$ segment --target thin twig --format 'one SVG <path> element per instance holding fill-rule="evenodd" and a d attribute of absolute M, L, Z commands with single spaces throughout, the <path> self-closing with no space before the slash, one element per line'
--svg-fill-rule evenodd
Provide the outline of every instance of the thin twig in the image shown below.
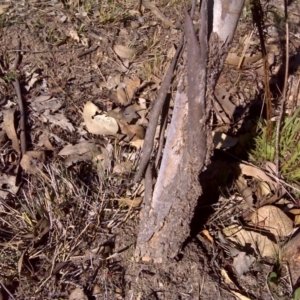
<path fill-rule="evenodd" d="M 97 45 L 92 47 L 91 47 L 88 49 L 84 50 L 77 54 L 77 58 L 80 58 L 98 49 L 99 46 Z"/>
<path fill-rule="evenodd" d="M 154 141 L 155 134 L 158 121 L 160 115 L 162 110 L 163 105 L 171 83 L 173 78 L 173 72 L 175 68 L 177 60 L 179 59 L 181 55 L 184 42 L 184 36 L 182 36 L 180 43 L 172 60 L 163 80 L 156 100 L 153 107 L 150 117 L 149 121 L 149 125 L 146 132 L 145 141 L 143 147 L 143 152 L 140 163 L 139 169 L 134 179 L 135 183 L 139 181 L 143 175 L 145 170 L 147 166 L 152 152 Z"/>
<path fill-rule="evenodd" d="M 25 123 L 25 111 L 22 99 L 20 84 L 18 78 L 16 78 L 12 83 L 15 89 L 17 96 L 20 113 L 20 139 L 21 149 L 22 157 L 26 152 L 26 147 L 27 149 L 26 142 Z M 20 52 L 16 52 L 16 57 L 13 65 L 12 68 L 13 71 L 16 71 L 18 65 L 20 60 Z M 18 48 L 20 48 L 21 44 L 19 40 L 18 43 Z"/>
<path fill-rule="evenodd" d="M 163 149 L 165 138 L 165 131 L 167 126 L 168 118 L 169 102 L 170 104 L 169 98 L 167 102 L 166 100 L 162 111 L 162 117 L 159 140 L 159 144 L 157 154 L 156 153 L 155 167 L 157 170 L 160 161 L 161 155 Z"/>
<path fill-rule="evenodd" d="M 285 71 L 284 85 L 283 92 L 283 99 L 281 104 L 280 113 L 277 124 L 275 151 L 275 152 L 276 174 L 279 179 L 280 177 L 280 167 L 279 156 L 280 148 L 279 150 L 280 132 L 281 124 L 283 117 L 286 100 L 288 81 L 289 60 L 289 28 L 287 20 L 288 19 L 287 12 L 287 5 L 286 0 L 284 1 L 285 5 L 286 33 L 286 50 Z"/>
<path fill-rule="evenodd" d="M 1 280 L 0 283 L 0 284 L 2 287 L 11 298 L 12 300 L 16 300 L 15 299 L 13 296 L 5 286 L 2 282 Z"/>

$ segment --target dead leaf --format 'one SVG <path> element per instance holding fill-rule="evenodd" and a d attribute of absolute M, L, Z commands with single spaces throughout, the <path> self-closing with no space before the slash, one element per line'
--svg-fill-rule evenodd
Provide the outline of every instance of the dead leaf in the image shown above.
<path fill-rule="evenodd" d="M 112 117 L 108 117 L 108 116 L 104 114 L 100 115 L 96 113 L 100 113 L 97 106 L 92 103 L 93 102 L 88 101 L 85 105 L 84 107 L 83 114 L 84 121 L 88 131 L 91 133 L 95 134 L 104 135 L 116 135 L 119 129 L 117 121 Z"/>
<path fill-rule="evenodd" d="M 146 9 L 150 9 L 153 14 L 159 19 L 162 21 L 166 28 L 167 27 L 173 27 L 173 23 L 167 18 L 164 15 L 157 7 L 154 3 L 146 0 L 143 0 L 142 3 L 142 4 Z"/>
<path fill-rule="evenodd" d="M 206 239 L 210 241 L 211 244 L 214 244 L 214 240 L 212 236 L 211 235 L 208 230 L 205 229 L 201 231 L 201 233 Z"/>
<path fill-rule="evenodd" d="M 120 203 L 128 205 L 130 207 L 139 207 L 143 199 L 142 197 L 137 197 L 133 199 L 127 198 L 113 199 L 111 200 L 119 201 Z"/>
<path fill-rule="evenodd" d="M 123 87 L 119 86 L 118 86 L 117 90 L 112 93 L 111 95 L 111 99 L 113 100 L 117 103 L 123 105 L 127 103 L 128 101 L 126 93 Z"/>
<path fill-rule="evenodd" d="M 250 176 L 262 181 L 267 182 L 271 184 L 275 187 L 276 186 L 276 182 L 267 175 L 266 174 L 265 172 L 255 167 L 248 165 L 240 163 L 237 165 L 243 175 Z"/>
<path fill-rule="evenodd" d="M 266 206 L 261 207 L 255 212 L 251 215 L 251 220 L 254 225 L 256 225 L 261 222 L 263 221 L 265 226 L 264 228 L 268 230 L 276 236 L 286 237 L 290 235 L 292 233 L 293 229 L 293 223 L 292 221 L 282 210 L 275 206 L 270 205 L 266 205 Z"/>
<path fill-rule="evenodd" d="M 129 100 L 131 100 L 133 98 L 134 94 L 139 87 L 140 87 L 141 83 L 140 79 L 137 77 L 136 77 L 133 79 L 130 78 L 126 76 L 123 81 L 126 85 L 126 89 L 128 96 Z"/>
<path fill-rule="evenodd" d="M 96 298 L 98 297 L 96 296 L 100 296 L 101 291 L 102 293 L 101 287 L 97 284 L 96 283 L 93 287 L 92 296 Z"/>
<path fill-rule="evenodd" d="M 129 144 L 137 149 L 137 150 L 142 148 L 143 146 L 144 140 L 140 139 L 136 139 L 138 140 L 133 140 L 129 142 Z"/>
<path fill-rule="evenodd" d="M 64 148 L 57 154 L 61 156 L 64 155 L 78 154 L 81 155 L 87 152 L 90 152 L 95 155 L 95 156 L 99 154 L 100 152 L 98 148 L 95 143 L 88 141 L 84 141 L 74 145 L 70 144 L 64 147 Z"/>
<path fill-rule="evenodd" d="M 119 164 L 116 164 L 113 169 L 113 173 L 121 174 L 128 173 L 130 172 L 133 164 L 130 160 L 128 160 Z"/>
<path fill-rule="evenodd" d="M 54 148 L 52 144 L 49 139 L 49 135 L 48 133 L 44 133 L 39 136 L 39 140 L 37 145 L 40 147 L 44 146 L 46 149 L 50 150 L 54 150 Z"/>
<path fill-rule="evenodd" d="M 226 284 L 232 284 L 236 285 L 234 283 L 230 278 L 228 274 L 224 268 L 221 269 L 221 274 L 224 279 Z"/>
<path fill-rule="evenodd" d="M 5 173 L 0 173 L 0 198 L 1 196 L 4 200 L 6 198 L 8 194 L 10 194 L 14 195 L 18 192 L 19 188 L 20 187 L 16 186 L 16 176 L 4 174 Z"/>
<path fill-rule="evenodd" d="M 259 252 L 262 257 L 267 257 L 278 258 L 280 248 L 277 244 L 273 242 L 265 235 L 255 231 L 249 231 L 244 229 L 240 226 L 232 225 L 222 230 L 223 233 L 227 238 L 235 243 L 244 247 L 247 244 L 251 245 L 251 247 Z"/>
<path fill-rule="evenodd" d="M 46 234 L 50 231 L 51 224 L 50 223 L 49 219 L 45 217 L 44 217 L 38 221 L 34 227 L 34 242 L 38 241 L 39 240 Z"/>
<path fill-rule="evenodd" d="M 239 300 L 251 300 L 251 299 L 245 296 L 238 292 L 231 290 L 230 292 L 236 296 Z"/>
<path fill-rule="evenodd" d="M 45 95 L 35 98 L 31 103 L 31 108 L 38 112 L 43 111 L 47 109 L 49 109 L 52 113 L 57 111 L 61 108 L 63 104 L 62 101 L 61 101 L 56 98 L 52 98 L 48 96 L 50 95 Z"/>
<path fill-rule="evenodd" d="M 252 191 L 250 187 L 248 187 L 247 181 L 243 176 L 241 173 L 237 179 L 236 179 L 235 183 L 238 191 L 241 195 L 249 207 L 253 207 L 254 201 L 252 194 Z"/>
<path fill-rule="evenodd" d="M 111 90 L 117 87 L 121 81 L 120 77 L 122 76 L 119 74 L 118 74 L 114 76 L 109 76 L 106 82 L 106 88 L 109 90 Z"/>
<path fill-rule="evenodd" d="M 298 208 L 293 208 L 295 209 L 291 209 L 290 208 L 289 213 L 296 215 L 300 215 L 300 209 Z"/>
<path fill-rule="evenodd" d="M 11 108 L 3 111 L 3 129 L 6 133 L 8 137 L 12 142 L 13 149 L 19 153 L 20 154 L 21 152 L 19 144 L 19 140 L 16 133 L 15 128 L 14 122 L 15 120 L 14 116 L 15 112 L 15 108 Z"/>
<path fill-rule="evenodd" d="M 249 255 L 248 256 L 246 252 L 239 252 L 239 254 L 235 257 L 234 258 L 233 262 L 233 266 L 235 269 L 238 276 L 240 277 L 244 274 L 249 271 L 250 267 L 255 260 L 256 260 L 253 256 Z"/>
<path fill-rule="evenodd" d="M 74 132 L 75 130 L 74 126 L 71 123 L 65 116 L 64 114 L 60 113 L 51 114 L 50 111 L 51 110 L 46 110 L 42 115 L 46 120 L 52 124 L 59 126 L 62 128 L 71 132 Z"/>
<path fill-rule="evenodd" d="M 42 170 L 44 161 L 45 161 L 45 153 L 42 151 L 27 151 L 23 156 L 21 160 L 20 164 L 25 172 L 26 172 L 33 175 L 37 173 L 41 170 Z"/>
<path fill-rule="evenodd" d="M 88 300 L 88 298 L 85 294 L 81 288 L 77 288 L 73 290 L 69 296 L 69 300 Z"/>
<path fill-rule="evenodd" d="M 300 215 L 296 215 L 294 219 L 294 225 L 296 226 L 300 225 Z"/>
<path fill-rule="evenodd" d="M 22 268 L 23 264 L 24 256 L 26 252 L 27 251 L 23 251 L 18 261 L 18 274 L 21 275 Z"/>
<path fill-rule="evenodd" d="M 7 8 L 11 7 L 10 6 L 10 4 L 1 4 L 0 7 L 0 15 L 1 15 L 6 12 Z"/>
<path fill-rule="evenodd" d="M 145 128 L 139 125 L 122 125 L 120 124 L 121 131 L 122 133 L 127 135 L 127 138 L 126 136 L 125 141 L 132 141 L 144 139 L 145 135 Z"/>
<path fill-rule="evenodd" d="M 67 35 L 77 42 L 81 41 L 80 40 L 80 39 L 76 30 L 72 29 L 68 29 L 70 30 L 67 32 Z"/>
<path fill-rule="evenodd" d="M 115 45 L 113 49 L 118 56 L 123 59 L 128 59 L 132 58 L 135 54 L 136 52 L 135 50 L 122 45 Z"/>
<path fill-rule="evenodd" d="M 262 58 L 262 54 L 260 53 L 256 55 L 251 56 L 251 57 L 247 56 L 243 57 L 238 56 L 236 53 L 229 53 L 226 59 L 226 61 L 225 63 L 229 65 L 235 66 L 235 67 L 239 65 L 242 60 L 242 63 L 241 68 L 244 68 L 253 66 L 253 64 L 257 62 Z"/>

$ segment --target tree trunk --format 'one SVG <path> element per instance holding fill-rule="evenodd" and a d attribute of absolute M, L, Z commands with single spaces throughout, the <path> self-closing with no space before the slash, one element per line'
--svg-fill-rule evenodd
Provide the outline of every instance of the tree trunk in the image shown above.
<path fill-rule="evenodd" d="M 202 192 L 201 186 L 198 179 L 201 172 L 209 162 L 212 151 L 212 136 L 209 122 L 213 98 L 213 91 L 227 55 L 244 1 L 236 0 L 225 1 L 219 0 L 214 1 L 215 7 L 207 7 L 207 0 L 203 0 L 200 14 L 201 26 L 198 39 L 196 35 L 190 15 L 186 14 L 185 22 L 186 50 L 185 68 L 181 73 L 176 95 L 173 114 L 167 138 L 163 157 L 152 198 L 147 198 L 141 213 L 140 228 L 138 236 L 135 254 L 136 260 L 151 261 L 161 263 L 175 257 L 179 252 L 183 243 L 190 234 L 190 223 L 198 200 Z M 214 16 L 211 25 L 208 21 L 210 14 Z M 211 27 L 212 32 L 208 32 Z"/>

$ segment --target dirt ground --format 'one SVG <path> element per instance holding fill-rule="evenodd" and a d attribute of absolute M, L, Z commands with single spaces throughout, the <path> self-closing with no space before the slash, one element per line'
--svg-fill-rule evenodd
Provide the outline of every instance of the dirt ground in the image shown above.
<path fill-rule="evenodd" d="M 298 287 L 298 252 L 294 249 L 287 262 L 280 256 L 263 255 L 258 245 L 251 245 L 249 252 L 235 242 L 228 244 L 224 230 L 234 225 L 250 228 L 248 215 L 266 199 L 257 180 L 260 175 L 245 172 L 239 186 L 236 182 L 236 163 L 250 162 L 249 154 L 255 138 L 254 124 L 260 116 L 266 115 L 264 77 L 258 33 L 253 23 L 248 1 L 243 10 L 229 57 L 218 82 L 219 95 L 229 106 L 215 109 L 214 131 L 239 140 L 232 146 L 217 147 L 210 166 L 199 178 L 204 192 L 199 201 L 191 227 L 191 232 L 176 259 L 158 264 L 134 261 L 134 254 L 143 195 L 143 184 L 132 184 L 139 161 L 144 134 L 158 90 L 181 37 L 185 11 L 191 5 L 190 1 L 147 1 L 142 5 L 138 1 L 94 0 L 8 1 L 0 3 L 0 100 L 1 108 L 0 155 L 1 159 L 0 180 L 0 299 L 248 299 L 300 299 L 295 293 Z M 265 13 L 264 26 L 269 63 L 269 79 L 272 95 L 271 117 L 278 116 L 283 88 L 285 49 L 285 26 L 282 2 L 261 2 Z M 289 96 L 299 100 L 300 5 L 296 0 L 289 3 L 290 45 Z M 86 119 L 86 103 L 96 104 L 99 119 L 104 113 L 108 119 L 102 120 L 102 130 L 109 130 L 112 134 L 93 134 L 95 118 Z M 290 199 L 299 199 L 299 194 L 288 191 L 292 197 L 285 196 L 286 202 L 276 202 L 276 207 L 285 212 L 291 208 L 298 209 L 299 205 Z M 22 115 L 16 91 L 16 80 L 20 83 L 22 100 L 24 105 L 26 150 L 22 148 Z M 176 75 L 184 65 L 179 61 L 170 90 L 169 120 L 172 113 L 177 83 Z M 283 235 L 273 243 L 282 250 L 292 236 Z M 248 205 L 244 191 L 250 189 L 254 204 Z M 247 54 L 239 69 L 237 60 L 246 49 Z M 299 225 L 290 211 L 289 215 L 294 230 Z M 114 130 L 115 118 L 118 122 L 118 131 Z M 265 237 L 271 233 L 261 233 L 261 226 L 257 231 Z M 155 8 L 150 9 L 147 3 L 154 3 Z M 233 254 L 233 248 L 237 248 L 239 255 Z M 285 109 L 292 109 L 291 100 Z M 251 34 L 251 42 L 244 42 Z"/>

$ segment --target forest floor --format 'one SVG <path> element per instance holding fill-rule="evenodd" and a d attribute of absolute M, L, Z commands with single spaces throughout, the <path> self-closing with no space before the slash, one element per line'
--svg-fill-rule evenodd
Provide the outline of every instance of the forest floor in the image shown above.
<path fill-rule="evenodd" d="M 184 16 L 192 1 L 172 0 L 142 1 L 93 0 L 7 1 L 0 3 L 0 184 L 0 299 L 259 299 L 300 299 L 299 263 L 297 227 L 300 223 L 300 138 L 299 103 L 300 99 L 300 3 L 291 0 L 288 7 L 289 40 L 288 57 L 285 44 L 287 35 L 283 1 L 262 1 L 262 8 L 265 13 L 263 26 L 268 65 L 265 69 L 259 32 L 253 22 L 249 2 L 244 7 L 231 48 L 215 92 L 219 105 L 215 105 L 213 126 L 215 151 L 207 170 L 200 175 L 203 192 L 191 226 L 191 233 L 177 259 L 167 263 L 167 267 L 134 260 L 134 253 L 144 189 L 143 183 L 132 184 L 138 166 L 146 128 L 157 93 L 183 32 Z M 276 130 L 283 98 L 285 102 L 281 129 L 279 160 L 276 159 Z M 178 79 L 176 75 L 183 65 L 179 61 L 170 93 L 169 117 L 171 116 Z M 289 62 L 288 76 L 285 76 L 286 57 Z M 160 161 L 155 149 L 152 159 Z M 277 160 L 281 171 L 281 177 L 276 170 Z M 158 147 L 159 128 L 154 146 Z M 285 77 L 288 83 L 285 93 L 284 87 Z M 271 133 L 268 137 L 268 127 L 271 123 Z M 266 82 L 270 89 L 270 95 L 266 90 Z M 18 97 L 18 83 L 21 89 Z M 20 103 L 24 105 L 23 114 Z"/>

